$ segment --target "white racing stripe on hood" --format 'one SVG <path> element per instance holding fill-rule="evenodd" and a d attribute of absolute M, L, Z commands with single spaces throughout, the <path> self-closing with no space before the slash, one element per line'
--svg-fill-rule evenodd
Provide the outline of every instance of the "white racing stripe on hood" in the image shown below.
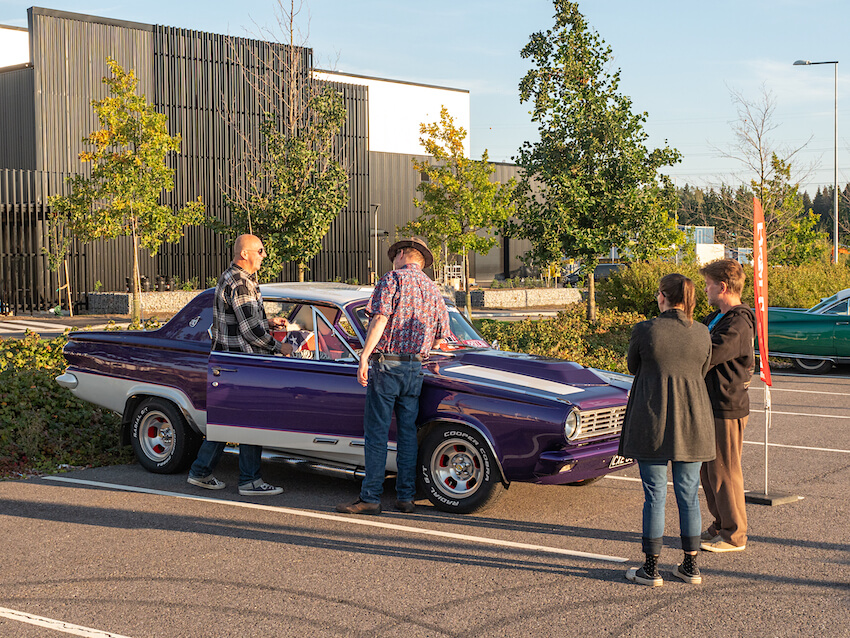
<path fill-rule="evenodd" d="M 558 395 L 565 395 L 583 392 L 581 388 L 542 379 L 536 377 L 471 365 L 460 365 L 455 367 L 441 368 L 441 374 L 449 376 L 456 376 L 469 377 L 509 384 L 552 393 Z"/>

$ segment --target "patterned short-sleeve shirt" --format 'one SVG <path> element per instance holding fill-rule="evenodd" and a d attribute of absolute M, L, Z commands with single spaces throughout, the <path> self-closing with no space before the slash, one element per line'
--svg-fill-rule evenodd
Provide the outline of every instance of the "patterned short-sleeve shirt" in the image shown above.
<path fill-rule="evenodd" d="M 403 267 L 386 273 L 377 283 L 369 303 L 369 311 L 371 315 L 379 314 L 388 317 L 388 322 L 376 347 L 377 352 L 400 354 L 428 354 L 435 339 L 448 337 L 450 327 L 447 307 L 437 287 L 417 264 L 408 264 Z"/>

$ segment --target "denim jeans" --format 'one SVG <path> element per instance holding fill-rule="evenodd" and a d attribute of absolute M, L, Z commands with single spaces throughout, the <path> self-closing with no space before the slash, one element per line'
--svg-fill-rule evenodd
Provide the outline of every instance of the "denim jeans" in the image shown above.
<path fill-rule="evenodd" d="M 643 524 L 642 545 L 644 554 L 659 555 L 662 547 L 665 522 L 665 507 L 667 492 L 667 461 L 652 461 L 638 460 L 639 468 L 645 496 L 643 511 Z M 680 534 L 683 551 L 690 552 L 700 549 L 701 518 L 698 491 L 701 462 L 680 462 L 672 461 L 672 471 L 674 488 L 679 514 Z"/>
<path fill-rule="evenodd" d="M 200 448 L 196 459 L 190 468 L 189 475 L 194 478 L 205 478 L 211 475 L 221 457 L 226 446 L 226 442 L 210 441 L 205 439 Z M 260 469 L 262 446 L 255 445 L 239 444 L 239 485 L 250 483 L 261 477 Z"/>
<path fill-rule="evenodd" d="M 380 503 L 386 471 L 387 445 L 393 410 L 396 415 L 397 443 L 397 467 L 396 492 L 398 501 L 412 501 L 415 497 L 415 486 L 417 451 L 417 436 L 416 421 L 419 409 L 419 401 L 423 380 L 420 361 L 405 362 L 384 360 L 372 363 L 367 386 L 364 419 L 365 445 L 365 477 L 361 486 L 360 499 L 365 502 Z"/>

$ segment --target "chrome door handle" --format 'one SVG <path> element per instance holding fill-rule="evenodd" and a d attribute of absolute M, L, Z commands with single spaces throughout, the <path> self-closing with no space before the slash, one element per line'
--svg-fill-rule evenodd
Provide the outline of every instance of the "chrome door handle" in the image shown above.
<path fill-rule="evenodd" d="M 221 372 L 237 372 L 237 370 L 236 369 L 226 368 L 214 367 L 212 370 L 213 376 L 220 376 Z"/>

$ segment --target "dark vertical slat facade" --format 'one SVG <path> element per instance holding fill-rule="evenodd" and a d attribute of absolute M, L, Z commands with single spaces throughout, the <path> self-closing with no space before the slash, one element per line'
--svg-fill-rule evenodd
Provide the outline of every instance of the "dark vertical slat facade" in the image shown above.
<path fill-rule="evenodd" d="M 0 71 L 0 135 L 0 168 L 16 168 L 34 170 L 36 166 L 34 123 L 34 70 L 29 64 L 18 67 L 11 67 Z"/>
<path fill-rule="evenodd" d="M 253 90 L 245 73 L 258 70 L 281 78 L 280 45 L 261 41 L 34 8 L 28 12 L 33 66 L 0 72 L 1 106 L 12 114 L 0 120 L 0 155 L 11 169 L 37 169 L 0 171 L 2 212 L 0 235 L 0 299 L 4 311 L 23 313 L 44 310 L 56 304 L 57 275 L 48 271 L 46 258 L 38 257 L 45 238 L 48 195 L 65 192 L 67 175 L 89 171 L 77 158 L 84 147 L 81 139 L 100 127 L 90 102 L 109 94 L 101 79 L 108 74 L 107 55 L 127 69 L 133 69 L 139 79 L 139 91 L 169 118 L 169 132 L 182 136 L 182 151 L 167 158 L 175 172 L 175 189 L 163 196 L 163 204 L 176 208 L 201 197 L 210 216 L 229 224 L 230 217 L 221 192 L 236 185 L 242 177 L 234 169 L 244 152 L 237 136 L 221 115 L 222 99 L 234 105 L 241 129 L 257 132 L 266 111 L 282 112 L 281 104 Z M 310 264 L 309 279 L 320 280 L 334 278 L 368 280 L 368 91 L 362 86 L 334 84 L 344 97 L 349 116 L 338 138 L 338 153 L 349 173 L 349 201 L 323 242 L 323 250 Z M 187 228 L 184 238 L 175 245 L 164 244 L 156 257 L 140 252 L 140 272 L 151 279 L 159 275 L 198 280 L 202 287 L 230 263 L 230 246 L 225 237 L 206 228 Z M 85 307 L 85 294 L 99 282 L 102 290 L 123 290 L 131 271 L 132 247 L 129 237 L 74 246 L 69 260 L 74 300 L 78 310 Z M 311 77 L 312 51 L 301 48 L 296 72 L 304 79 Z M 20 140 L 8 142 L 12 126 L 22 131 Z M 295 264 L 283 271 L 284 279 L 296 278 Z"/>

